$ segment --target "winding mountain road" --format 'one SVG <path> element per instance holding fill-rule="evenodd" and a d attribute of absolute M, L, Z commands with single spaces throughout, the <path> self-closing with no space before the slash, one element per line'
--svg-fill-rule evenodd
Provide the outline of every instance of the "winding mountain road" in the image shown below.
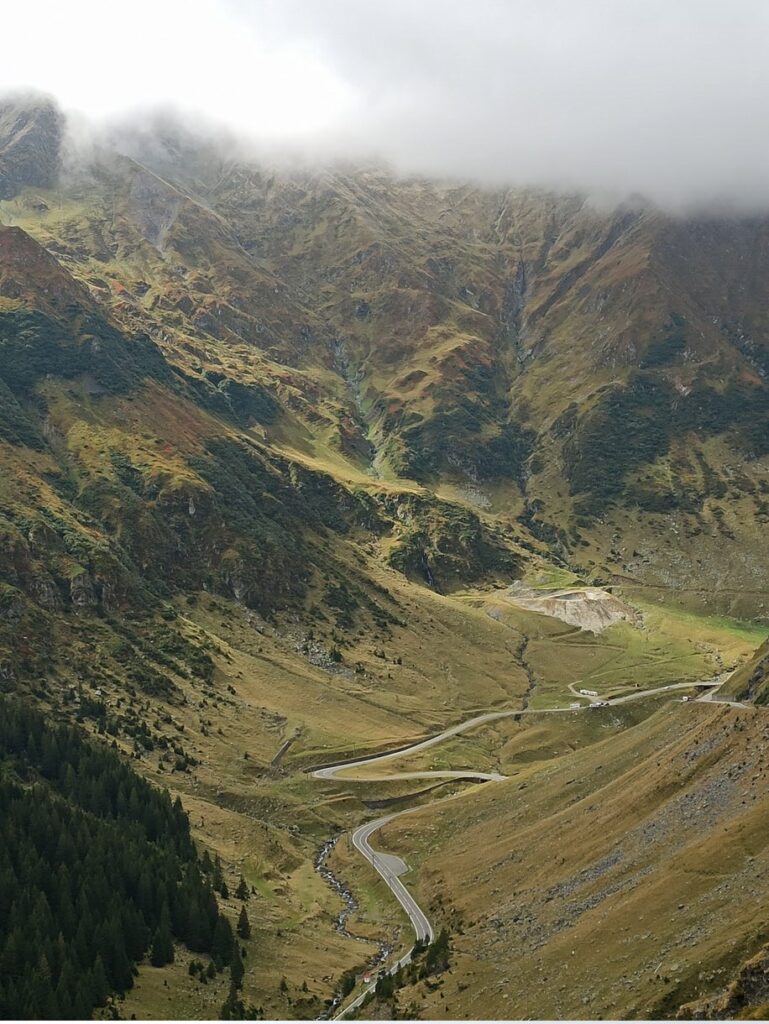
<path fill-rule="evenodd" d="M 433 736 L 382 754 L 367 756 L 357 760 L 339 762 L 308 770 L 313 778 L 353 782 L 374 781 L 395 781 L 426 778 L 454 779 L 481 782 L 504 782 L 507 777 L 498 773 L 463 771 L 426 770 L 384 775 L 366 775 L 365 771 L 375 765 L 417 753 L 484 724 L 506 718 L 524 715 L 579 713 L 593 710 L 588 703 L 578 708 L 566 707 L 536 709 L 528 708 L 484 713 L 452 726 Z M 409 869 L 400 857 L 376 850 L 370 844 L 371 836 L 388 823 L 404 815 L 423 809 L 419 807 L 413 807 L 377 818 L 358 827 L 352 834 L 352 844 L 379 874 L 407 915 L 414 930 L 416 941 L 421 943 L 434 941 L 434 931 L 431 923 L 399 877 Z M 608 701 L 608 706 L 621 705 L 660 693 L 707 686 L 709 698 L 727 678 L 723 675 L 704 681 L 670 684 L 658 688 L 634 691 Z M 372 982 L 333 1019 L 340 1019 L 361 1005 L 369 993 L 374 990 L 377 982 Z M 392 973 L 412 961 L 413 947 L 387 970 Z"/>

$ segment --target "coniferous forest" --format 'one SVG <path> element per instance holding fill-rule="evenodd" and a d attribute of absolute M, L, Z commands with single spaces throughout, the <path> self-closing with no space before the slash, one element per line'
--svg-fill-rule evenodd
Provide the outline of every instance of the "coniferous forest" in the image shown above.
<path fill-rule="evenodd" d="M 76 728 L 49 725 L 40 714 L 7 698 L 0 698 L 0 1018 L 88 1018 L 113 992 L 121 993 L 132 987 L 136 963 L 148 954 L 155 967 L 173 960 L 175 939 L 194 951 L 210 954 L 218 969 L 231 964 L 235 950 L 230 922 L 221 914 L 207 873 L 201 869 L 182 805 L 138 776 L 111 748 L 93 743 Z"/>

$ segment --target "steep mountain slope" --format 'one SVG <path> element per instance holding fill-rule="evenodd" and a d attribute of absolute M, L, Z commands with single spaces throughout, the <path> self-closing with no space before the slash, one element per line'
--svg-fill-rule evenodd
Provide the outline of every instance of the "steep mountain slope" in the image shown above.
<path fill-rule="evenodd" d="M 766 511 L 769 399 L 766 382 L 766 221 L 674 221 L 646 208 L 597 211 L 581 198 L 535 193 L 488 192 L 418 180 L 398 181 L 379 169 L 300 172 L 269 170 L 166 124 L 153 133 L 121 134 L 118 145 L 62 179 L 55 197 L 27 189 L 2 206 L 2 217 L 29 230 L 129 326 L 149 332 L 204 396 L 244 380 L 267 389 L 290 414 L 268 434 L 274 442 L 376 478 L 412 479 L 523 524 L 579 569 L 690 591 L 712 609 L 756 611 L 759 582 L 767 568 L 760 537 Z M 682 557 L 659 550 L 674 530 Z"/>
<path fill-rule="evenodd" d="M 767 939 L 762 907 L 769 850 L 763 825 L 769 794 L 765 751 L 769 723 L 761 710 L 679 702 L 676 709 L 664 704 L 654 715 L 612 736 L 609 724 L 618 711 L 602 710 L 605 739 L 543 763 L 528 763 L 524 752 L 515 750 L 504 767 L 514 778 L 410 815 L 388 827 L 382 844 L 420 864 L 417 893 L 436 925 L 446 923 L 452 936 L 451 969 L 436 983 L 407 986 L 396 993 L 400 1007 L 414 1005 L 424 1017 L 473 1018 L 480 1002 L 487 1014 L 503 1018 L 665 1018 L 684 1003 L 683 1017 L 695 1007 L 694 1000 L 719 993 Z M 736 1007 L 747 1013 L 754 1002 L 766 1001 L 759 983 Z M 458 814 L 465 826 L 456 830 Z"/>
<path fill-rule="evenodd" d="M 765 511 L 767 440 L 766 346 L 760 329 L 746 336 L 742 321 L 759 324 L 765 304 L 765 223 L 672 223 L 655 213 L 625 210 L 601 216 L 579 200 L 527 194 L 487 194 L 419 182 L 393 183 L 380 173 L 351 179 L 340 176 L 303 183 L 307 194 L 267 187 L 255 203 L 253 183 L 225 196 L 227 216 L 246 224 L 260 212 L 246 242 L 267 250 L 282 276 L 312 293 L 337 326 L 344 343 L 344 372 L 352 384 L 376 450 L 399 473 L 472 485 L 495 510 L 524 512 L 536 530 L 556 543 L 561 554 L 577 563 L 602 562 L 613 545 L 620 553 L 614 572 L 656 583 L 691 585 L 696 574 L 666 560 L 666 579 L 654 561 L 660 538 L 673 523 L 717 564 L 723 587 L 756 589 L 756 577 L 742 559 L 744 550 L 764 564 L 758 538 Z"/>
<path fill-rule="evenodd" d="M 472 579 L 509 579 L 520 571 L 524 553 L 509 533 L 465 509 L 412 490 L 403 494 L 373 485 L 351 487 L 269 448 L 244 427 L 265 404 L 262 391 L 243 382 L 202 394 L 146 335 L 130 334 L 48 253 L 17 227 L 0 229 L 0 357 L 2 386 L 0 520 L 0 686 L 41 704 L 49 713 L 113 738 L 147 775 L 183 795 L 199 839 L 226 859 L 233 889 L 239 867 L 269 902 L 253 933 L 260 952 L 245 981 L 250 997 L 263 1003 L 279 993 L 280 971 L 307 983 L 301 964 L 320 945 L 304 1016 L 333 994 L 335 980 L 360 954 L 354 939 L 328 937 L 334 893 L 311 875 L 316 846 L 355 809 L 323 809 L 272 762 L 283 744 L 310 752 L 408 735 L 446 708 L 509 700 L 525 688 L 523 670 L 511 663 L 505 630 L 453 607 L 432 607 L 436 591 Z M 216 1016 L 225 996 L 216 985 L 204 1000 L 183 971 L 171 966 L 177 1013 L 188 1016 L 217 996 L 209 1012 Z M 150 997 L 141 1013 L 168 1013 L 163 994 Z M 420 654 L 441 635 L 441 657 L 432 663 Z M 428 569 L 434 587 L 423 597 L 407 576 L 424 581 Z M 486 672 L 476 672 L 475 646 L 486 650 Z"/>
<path fill-rule="evenodd" d="M 72 607 L 108 613 L 149 606 L 178 589 L 219 591 L 267 615 L 286 607 L 302 608 L 313 587 L 339 591 L 339 607 L 387 625 L 396 621 L 394 602 L 381 587 L 374 590 L 342 551 L 354 530 L 392 538 L 390 561 L 407 571 L 423 574 L 434 535 L 433 579 L 472 578 L 490 571 L 515 572 L 521 558 L 510 538 L 462 508 L 360 487 L 349 490 L 327 475 L 286 459 L 238 427 L 280 416 L 280 403 L 259 385 L 234 378 L 195 381 L 170 364 L 157 346 L 144 335 L 127 336 L 57 261 L 17 228 L 0 229 L 0 291 L 6 304 L 0 312 L 2 359 L 4 455 L 13 487 L 4 500 L 6 537 L 4 574 L 12 605 L 23 594 L 48 613 Z"/>

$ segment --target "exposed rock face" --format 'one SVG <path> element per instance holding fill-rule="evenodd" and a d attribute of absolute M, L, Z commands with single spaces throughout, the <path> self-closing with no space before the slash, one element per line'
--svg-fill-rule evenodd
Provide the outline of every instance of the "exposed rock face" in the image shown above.
<path fill-rule="evenodd" d="M 52 188 L 56 183 L 60 165 L 60 151 L 63 123 L 61 115 L 52 103 L 45 99 L 31 99 L 25 102 L 11 101 L 0 103 L 0 199 L 11 199 L 25 186 Z"/>
<path fill-rule="evenodd" d="M 765 706 L 769 701 L 769 639 L 757 649 L 752 658 L 738 668 L 730 677 L 724 687 L 724 693 L 737 700 L 747 700 Z"/>
<path fill-rule="evenodd" d="M 83 612 L 91 610 L 97 607 L 98 603 L 96 592 L 93 581 L 87 573 L 83 572 L 72 579 L 70 585 L 70 593 L 72 606 L 78 612 Z"/>
<path fill-rule="evenodd" d="M 677 1019 L 710 1020 L 725 1020 L 739 1018 L 762 1019 L 769 1002 L 769 948 L 764 946 L 756 955 L 742 965 L 736 977 L 722 993 L 714 999 L 703 999 L 684 1004 L 677 1012 Z"/>
<path fill-rule="evenodd" d="M 48 573 L 40 573 L 31 580 L 29 587 L 30 596 L 43 608 L 48 611 L 57 611 L 61 609 L 62 605 L 61 596 L 54 582 Z"/>

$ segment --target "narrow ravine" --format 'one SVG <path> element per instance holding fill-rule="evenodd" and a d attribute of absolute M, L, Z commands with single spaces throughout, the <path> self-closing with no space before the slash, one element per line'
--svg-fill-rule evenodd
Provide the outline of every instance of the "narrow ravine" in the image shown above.
<path fill-rule="evenodd" d="M 359 904 L 349 887 L 337 877 L 326 863 L 342 835 L 338 835 L 324 842 L 317 853 L 314 863 L 314 868 L 335 893 L 343 900 L 344 905 L 335 922 L 335 928 L 341 935 L 369 946 L 377 942 L 354 934 L 347 929 L 347 921 L 359 908 Z M 370 956 L 367 962 L 367 968 L 373 971 L 387 960 L 393 951 L 393 945 L 380 940 L 377 952 Z M 336 990 L 331 1003 L 318 1019 L 328 1019 L 345 999 L 340 990 Z"/>
<path fill-rule="evenodd" d="M 522 698 L 523 708 L 524 710 L 528 708 L 536 687 L 536 676 L 531 666 L 526 657 L 529 643 L 529 637 L 523 634 L 521 642 L 516 651 L 514 660 L 525 673 L 527 678 L 527 688 Z"/>

